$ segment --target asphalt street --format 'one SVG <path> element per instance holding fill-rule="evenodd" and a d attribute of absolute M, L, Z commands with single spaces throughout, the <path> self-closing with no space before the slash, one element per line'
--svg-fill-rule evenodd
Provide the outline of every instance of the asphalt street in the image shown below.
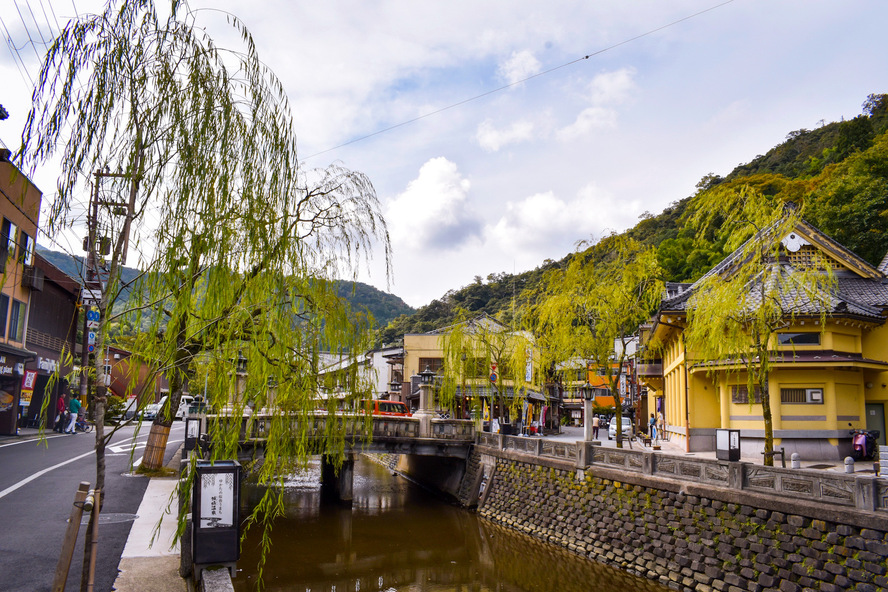
<path fill-rule="evenodd" d="M 0 438 L 0 567 L 0 592 L 35 592 L 50 591 L 75 493 L 80 482 L 95 483 L 95 433 L 64 435 L 48 432 L 44 439 L 19 440 L 12 438 Z M 106 450 L 106 485 L 98 532 L 99 537 L 95 592 L 110 592 L 118 572 L 118 564 L 149 479 L 131 474 L 131 462 L 140 462 L 150 426 L 145 423 L 134 437 L 135 426 L 123 428 L 115 436 Z M 83 556 L 83 542 L 88 514 L 85 513 L 65 590 L 79 590 Z M 178 450 L 184 434 L 184 422 L 176 422 L 172 427 L 165 457 L 167 461 Z"/>

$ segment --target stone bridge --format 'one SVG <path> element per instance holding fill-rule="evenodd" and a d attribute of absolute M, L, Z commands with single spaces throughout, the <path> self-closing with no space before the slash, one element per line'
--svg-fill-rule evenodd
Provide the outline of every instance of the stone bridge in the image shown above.
<path fill-rule="evenodd" d="M 259 413 L 239 417 L 223 414 L 206 416 L 207 429 L 233 421 L 239 423 L 239 460 L 243 463 L 262 458 L 268 437 L 276 422 L 289 422 L 289 433 L 305 434 L 308 452 L 322 456 L 322 483 L 327 492 L 346 502 L 351 501 L 354 455 L 362 453 L 391 454 L 466 460 L 475 441 L 476 425 L 473 421 L 438 418 L 427 414 L 417 414 L 412 417 L 317 413 L 308 415 L 283 416 Z M 342 434 L 342 448 L 329 449 L 324 435 L 329 433 Z M 465 462 L 458 464 L 464 468 Z"/>

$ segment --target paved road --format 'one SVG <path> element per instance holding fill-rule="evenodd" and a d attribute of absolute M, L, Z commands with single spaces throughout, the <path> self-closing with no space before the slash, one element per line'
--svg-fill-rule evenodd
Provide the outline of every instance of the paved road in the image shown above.
<path fill-rule="evenodd" d="M 75 491 L 81 481 L 95 483 L 94 434 L 60 435 L 53 433 L 43 441 L 0 438 L 0 592 L 37 592 L 50 591 Z M 98 531 L 99 539 L 95 592 L 109 592 L 117 575 L 120 556 L 149 480 L 129 474 L 130 459 L 140 461 L 150 428 L 146 423 L 134 439 L 134 427 L 123 428 L 115 437 L 106 452 L 106 493 Z M 79 591 L 85 524 L 81 529 L 66 589 Z M 166 454 L 168 460 L 178 449 L 184 433 L 184 422 L 177 422 L 172 428 Z"/>

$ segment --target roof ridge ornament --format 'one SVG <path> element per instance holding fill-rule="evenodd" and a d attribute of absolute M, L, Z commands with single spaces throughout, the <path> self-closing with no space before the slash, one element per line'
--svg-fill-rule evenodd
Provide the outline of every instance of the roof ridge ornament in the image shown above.
<path fill-rule="evenodd" d="M 786 249 L 791 252 L 798 252 L 802 246 L 811 246 L 811 243 L 795 232 L 791 232 L 780 241 Z"/>

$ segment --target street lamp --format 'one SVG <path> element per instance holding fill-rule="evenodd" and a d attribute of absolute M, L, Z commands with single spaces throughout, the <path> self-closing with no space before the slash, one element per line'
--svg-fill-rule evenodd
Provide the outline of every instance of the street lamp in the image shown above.
<path fill-rule="evenodd" d="M 422 385 L 429 385 L 433 384 L 435 373 L 430 369 L 430 365 L 427 363 L 425 370 L 420 373 L 420 381 Z"/>
<path fill-rule="evenodd" d="M 422 439 L 431 437 L 431 419 L 433 415 L 432 407 L 433 403 L 432 387 L 435 375 L 427 363 L 425 370 L 419 373 L 420 381 L 420 394 L 419 407 L 414 416 L 419 419 L 419 435 Z"/>

